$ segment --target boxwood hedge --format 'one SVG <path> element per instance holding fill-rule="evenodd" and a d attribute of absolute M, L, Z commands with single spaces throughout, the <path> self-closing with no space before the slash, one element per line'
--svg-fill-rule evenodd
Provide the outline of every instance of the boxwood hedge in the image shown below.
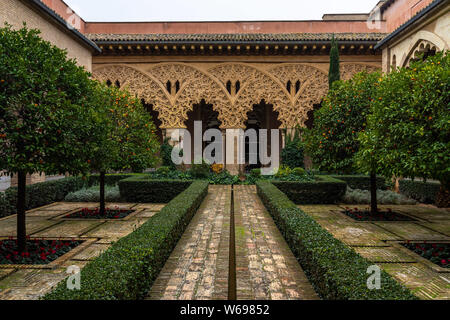
<path fill-rule="evenodd" d="M 206 195 L 208 188 L 208 183 L 204 181 L 195 181 L 183 192 L 176 197 L 158 213 L 151 218 L 139 228 L 127 236 L 114 243 L 110 248 L 97 258 L 86 265 L 81 272 L 81 290 L 67 290 L 66 281 L 61 281 L 54 290 L 42 298 L 48 300 L 134 300 L 144 298 L 178 241 Z"/>
<path fill-rule="evenodd" d="M 370 176 L 364 175 L 333 175 L 330 177 L 341 180 L 346 182 L 347 184 L 351 189 L 370 190 Z M 377 176 L 377 189 L 383 190 L 387 189 L 385 177 Z"/>
<path fill-rule="evenodd" d="M 316 176 L 317 181 L 297 181 L 293 182 L 275 181 L 272 182 L 274 185 L 287 195 L 290 200 L 297 204 L 322 204 L 337 203 L 345 194 L 347 186 L 346 182 L 327 176 Z"/>
<path fill-rule="evenodd" d="M 135 176 L 119 181 L 119 186 L 121 198 L 128 202 L 149 203 L 167 203 L 184 190 L 193 182 L 189 180 L 155 180 L 145 176 Z"/>
<path fill-rule="evenodd" d="M 435 203 L 436 198 L 441 186 L 439 182 L 434 182 L 428 181 L 428 182 L 408 180 L 399 180 L 399 191 L 403 194 L 422 203 L 428 203 L 432 204 Z"/>
<path fill-rule="evenodd" d="M 382 271 L 381 278 L 381 290 L 368 290 L 367 285 L 368 274 L 366 269 L 373 264 L 359 255 L 352 249 L 333 237 L 330 233 L 321 227 L 316 221 L 301 210 L 270 182 L 266 181 L 258 181 L 256 185 L 260 197 L 282 233 L 294 254 L 297 258 L 319 295 L 325 299 L 417 299 L 411 292 L 389 276 L 386 272 Z"/>
<path fill-rule="evenodd" d="M 28 210 L 49 204 L 53 202 L 63 201 L 65 197 L 68 193 L 76 191 L 82 188 L 87 182 L 80 177 L 69 177 L 61 179 L 43 182 L 30 185 L 27 185 L 26 190 L 26 210 Z M 17 198 L 17 187 L 12 187 L 0 193 L 0 218 L 8 215 L 15 214 Z"/>

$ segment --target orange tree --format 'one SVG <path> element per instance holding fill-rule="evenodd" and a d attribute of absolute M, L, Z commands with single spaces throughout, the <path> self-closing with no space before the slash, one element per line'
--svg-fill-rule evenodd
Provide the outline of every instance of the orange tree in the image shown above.
<path fill-rule="evenodd" d="M 84 137 L 88 136 L 90 131 L 89 109 L 86 103 L 91 81 L 87 72 L 74 61 L 67 58 L 66 52 L 41 39 L 37 30 L 29 30 L 25 27 L 16 31 L 6 24 L 0 31 L 0 169 L 18 175 L 17 224 L 18 250 L 22 252 L 26 250 L 25 208 L 26 186 L 26 175 L 38 172 L 76 174 L 88 170 L 89 166 L 83 161 L 82 155 L 85 149 Z"/>
<path fill-rule="evenodd" d="M 429 57 L 426 61 L 412 62 L 410 67 L 399 69 L 385 76 L 378 87 L 376 99 L 372 105 L 372 111 L 368 119 L 367 131 L 360 135 L 360 139 L 362 146 L 358 156 L 359 162 L 368 169 L 372 167 L 388 176 L 419 177 L 427 179 L 431 178 L 441 181 L 441 190 L 436 203 L 445 206 L 449 206 L 450 160 L 450 76 L 450 57 L 448 53 L 439 53 L 433 57 Z"/>
<path fill-rule="evenodd" d="M 143 107 L 139 99 L 124 90 L 98 83 L 91 98 L 92 104 L 96 106 L 97 114 L 95 127 L 87 145 L 88 151 L 86 160 L 91 169 L 100 173 L 100 213 L 105 214 L 105 176 L 108 171 L 113 170 L 120 171 L 130 169 L 136 172 L 155 165 L 158 160 L 157 154 L 160 147 L 155 134 L 156 130 L 150 114 Z"/>
<path fill-rule="evenodd" d="M 363 73 L 356 74 L 352 79 L 345 81 L 335 81 L 331 89 L 325 98 L 320 109 L 315 111 L 314 116 L 314 124 L 312 128 L 304 131 L 304 137 L 307 154 L 311 157 L 314 164 L 318 169 L 322 171 L 342 173 L 352 173 L 358 170 L 355 160 L 355 155 L 361 147 L 357 137 L 360 132 L 364 132 L 366 125 L 366 119 L 370 111 L 370 106 L 373 101 L 376 89 L 381 75 L 378 73 Z M 371 180 L 372 210 L 376 211 L 376 177 L 374 171 L 371 171 Z"/>

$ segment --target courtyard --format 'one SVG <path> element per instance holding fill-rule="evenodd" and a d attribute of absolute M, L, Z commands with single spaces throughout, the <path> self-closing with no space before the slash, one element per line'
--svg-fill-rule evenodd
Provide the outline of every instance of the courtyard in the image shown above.
<path fill-rule="evenodd" d="M 407 241 L 423 243 L 450 243 L 450 214 L 448 210 L 425 205 L 388 206 L 395 211 L 411 217 L 415 221 L 365 222 L 356 222 L 341 212 L 347 205 L 298 205 L 302 210 L 312 217 L 335 237 L 371 262 L 378 265 L 421 299 L 450 299 L 450 270 L 439 267 L 400 245 Z M 67 266 L 77 266 L 81 268 L 108 249 L 112 243 L 134 231 L 162 209 L 166 204 L 107 203 L 108 207 L 136 210 L 131 216 L 118 220 L 67 219 L 70 213 L 83 208 L 95 207 L 97 203 L 76 203 L 59 202 L 27 211 L 30 238 L 65 239 L 77 239 L 85 241 L 79 247 L 49 265 L 41 266 L 0 265 L 0 299 L 37 299 L 49 292 L 61 281 L 67 277 Z M 148 288 L 147 300 L 227 300 L 230 293 L 229 283 L 230 219 L 232 200 L 231 186 L 210 186 L 208 194 L 192 220 L 152 286 Z M 236 283 L 235 294 L 237 300 L 313 300 L 319 297 L 258 197 L 254 186 L 235 186 L 233 191 Z M 15 235 L 16 215 L 0 219 L 1 240 Z"/>

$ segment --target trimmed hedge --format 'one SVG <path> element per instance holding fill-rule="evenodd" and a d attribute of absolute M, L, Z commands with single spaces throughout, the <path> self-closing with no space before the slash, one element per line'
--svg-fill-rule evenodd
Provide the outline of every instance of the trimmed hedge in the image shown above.
<path fill-rule="evenodd" d="M 105 185 L 113 186 L 118 184 L 118 182 L 124 179 L 132 177 L 141 176 L 144 174 L 106 174 L 105 177 Z M 100 176 L 99 174 L 89 175 L 88 185 L 90 186 L 95 185 L 100 183 Z"/>
<path fill-rule="evenodd" d="M 116 242 L 104 253 L 84 267 L 81 272 L 81 290 L 68 290 L 64 279 L 57 287 L 43 298 L 47 300 L 134 300 L 144 298 L 192 218 L 207 194 L 208 186 L 207 181 L 195 181 L 183 192 L 176 197 L 166 206 L 134 232 Z"/>
<path fill-rule="evenodd" d="M 30 210 L 42 206 L 55 202 L 63 201 L 66 195 L 70 193 L 78 190 L 84 187 L 87 182 L 80 177 L 68 177 L 62 179 L 27 185 L 26 190 L 26 210 Z M 17 187 L 12 187 L 7 189 L 4 193 L 0 193 L 0 217 L 11 215 L 16 213 L 17 193 Z"/>
<path fill-rule="evenodd" d="M 347 186 L 346 182 L 327 176 L 316 176 L 317 181 L 292 182 L 276 181 L 271 181 L 275 186 L 288 196 L 290 200 L 297 204 L 327 204 L 336 203 L 342 199 L 345 194 Z"/>
<path fill-rule="evenodd" d="M 399 180 L 399 191 L 403 194 L 422 203 L 427 203 L 431 204 L 435 203 L 436 198 L 439 192 L 441 184 L 438 182 L 428 182 L 408 180 Z"/>
<path fill-rule="evenodd" d="M 149 203 L 166 203 L 170 201 L 190 186 L 192 182 L 191 180 L 153 180 L 146 176 L 139 176 L 135 177 L 132 177 L 119 181 L 119 187 L 121 196 L 126 202 Z"/>
<path fill-rule="evenodd" d="M 367 285 L 367 268 L 373 264 L 359 255 L 352 249 L 335 238 L 327 231 L 320 226 L 316 221 L 301 210 L 284 194 L 272 184 L 266 181 L 258 181 L 256 185 L 258 194 L 272 217 L 318 293 L 323 299 L 367 299 L 400 300 L 418 299 L 411 292 L 393 279 L 383 270 L 381 274 L 381 290 L 368 290 Z"/>
<path fill-rule="evenodd" d="M 346 182 L 347 184 L 351 189 L 370 190 L 370 176 L 364 175 L 331 175 L 332 178 L 338 179 Z M 377 189 L 383 190 L 387 190 L 386 182 L 385 178 L 381 176 L 377 176 Z"/>

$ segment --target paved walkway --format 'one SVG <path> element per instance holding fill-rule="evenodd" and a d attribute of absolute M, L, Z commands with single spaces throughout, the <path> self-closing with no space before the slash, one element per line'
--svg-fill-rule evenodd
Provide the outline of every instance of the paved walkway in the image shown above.
<path fill-rule="evenodd" d="M 184 233 L 152 287 L 148 299 L 155 300 L 226 300 L 228 296 L 229 237 L 230 231 L 231 186 L 209 186 L 209 193 Z"/>
<path fill-rule="evenodd" d="M 210 186 L 209 194 L 186 230 L 150 291 L 148 299 L 179 300 L 226 300 L 228 296 L 231 193 L 231 186 Z M 240 186 L 235 188 L 234 196 L 235 206 L 236 264 L 236 278 L 237 290 L 236 295 L 238 300 L 273 299 L 314 299 L 318 298 L 303 272 L 268 213 L 257 196 L 255 187 Z"/>
<path fill-rule="evenodd" d="M 234 193 L 236 245 L 237 299 L 262 300 L 306 300 L 319 299 L 300 266 L 277 227 L 257 195 L 255 186 L 235 186 Z"/>

